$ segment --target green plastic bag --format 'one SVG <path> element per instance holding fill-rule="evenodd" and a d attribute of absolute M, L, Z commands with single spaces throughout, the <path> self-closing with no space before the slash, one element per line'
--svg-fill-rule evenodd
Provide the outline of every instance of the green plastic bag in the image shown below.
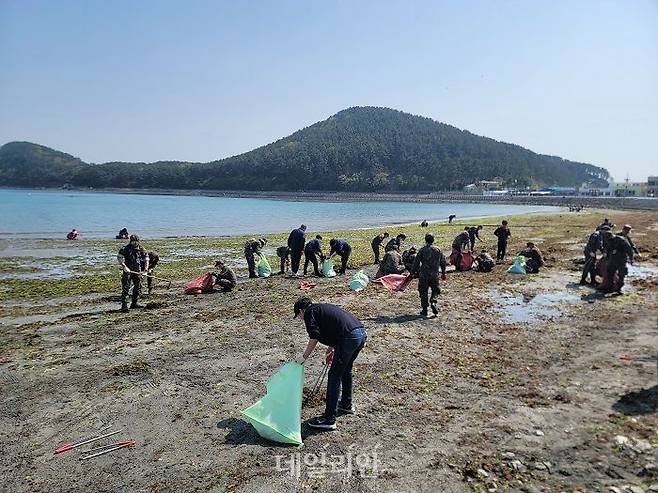
<path fill-rule="evenodd" d="M 287 362 L 267 381 L 267 394 L 251 406 L 243 410 L 242 413 L 262 437 L 276 442 L 302 445 L 301 430 L 301 414 L 304 377 L 304 366 L 295 362 Z"/>
<path fill-rule="evenodd" d="M 369 280 L 368 276 L 361 270 L 356 273 L 353 277 L 350 283 L 350 288 L 355 291 L 358 292 L 364 289 L 368 285 Z"/>
<path fill-rule="evenodd" d="M 334 264 L 332 260 L 328 259 L 326 259 L 323 263 L 321 268 L 323 276 L 326 277 L 335 277 L 336 275 L 335 271 L 334 270 Z"/>
<path fill-rule="evenodd" d="M 261 255 L 259 261 L 257 265 L 258 276 L 261 277 L 266 277 L 264 278 L 270 277 L 272 270 L 268 260 L 264 255 Z"/>
<path fill-rule="evenodd" d="M 522 256 L 517 256 L 514 262 L 507 271 L 508 273 L 517 274 L 526 274 L 526 269 L 525 265 L 526 261 L 526 257 Z"/>

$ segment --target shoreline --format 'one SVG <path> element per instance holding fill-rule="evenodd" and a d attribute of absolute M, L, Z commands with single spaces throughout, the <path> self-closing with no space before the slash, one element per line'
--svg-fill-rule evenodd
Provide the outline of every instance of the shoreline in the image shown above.
<path fill-rule="evenodd" d="M 233 198 L 244 198 L 301 202 L 362 202 L 367 201 L 429 203 L 449 203 L 454 202 L 507 204 L 514 205 L 536 205 L 566 207 L 574 205 L 581 205 L 589 208 L 658 211 L 658 199 L 631 197 L 551 196 L 488 196 L 467 194 L 460 192 L 352 192 L 308 191 L 294 192 L 230 190 L 209 190 L 112 188 L 94 189 L 74 187 L 66 188 L 0 187 L 7 190 L 77 192 L 141 195 L 189 196 Z"/>
<path fill-rule="evenodd" d="M 279 235 L 288 234 L 286 230 L 281 231 L 241 233 L 218 235 L 194 235 L 186 234 L 182 235 L 148 236 L 149 240 L 158 240 L 195 239 L 228 239 L 264 235 Z M 33 233 L 19 232 L 14 233 L 8 232 L 0 232 L 3 241 L 43 241 L 62 240 L 60 232 L 37 232 Z M 441 225 L 461 224 L 465 221 L 472 221 L 482 219 L 499 218 L 508 216 L 497 214 L 479 214 L 471 216 L 467 215 L 456 217 L 453 223 L 448 223 L 448 219 L 435 219 L 427 220 L 429 227 Z M 411 222 L 399 222 L 395 221 L 387 223 L 346 228 L 344 231 L 364 231 L 379 228 L 408 227 L 419 226 L 419 221 Z M 556 210 L 548 211 L 512 212 L 509 217 L 563 214 L 569 212 L 562 207 L 556 206 Z M 92 236 L 87 238 L 82 235 L 80 241 L 90 241 L 119 240 L 111 237 L 112 233 L 110 231 L 108 237 L 100 237 Z M 53 234 L 58 236 L 33 236 L 32 235 Z M 528 225 L 519 224 L 514 227 L 528 227 Z M 481 224 L 486 227 L 496 226 L 491 224 Z M 594 208 L 588 212 L 595 212 Z M 0 251 L 0 258 L 2 258 L 2 251 Z M 89 233 L 96 233 L 94 230 Z"/>

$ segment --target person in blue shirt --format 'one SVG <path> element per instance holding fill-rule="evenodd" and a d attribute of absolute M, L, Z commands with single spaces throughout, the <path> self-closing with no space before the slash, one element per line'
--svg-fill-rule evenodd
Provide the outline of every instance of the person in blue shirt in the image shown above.
<path fill-rule="evenodd" d="M 324 259 L 324 256 L 321 247 L 322 235 L 316 235 L 315 239 L 308 242 L 305 247 L 304 252 L 305 259 L 304 268 L 304 275 L 308 275 L 307 274 L 309 263 L 313 264 L 314 271 L 314 275 L 320 277 L 321 275 L 319 270 L 319 266 L 318 261 Z"/>
<path fill-rule="evenodd" d="M 351 254 L 352 248 L 347 241 L 340 239 L 334 239 L 336 238 L 330 240 L 330 245 L 331 249 L 330 251 L 329 258 L 333 257 L 333 255 L 339 255 L 341 259 L 341 267 L 338 273 L 344 275 L 347 268 L 348 261 Z"/>
<path fill-rule="evenodd" d="M 367 333 L 362 322 L 348 312 L 336 305 L 323 303 L 313 303 L 309 297 L 301 297 L 294 305 L 294 318 L 301 316 L 304 322 L 309 338 L 305 351 L 296 361 L 303 364 L 315 349 L 318 342 L 327 346 L 327 355 L 334 351 L 328 376 L 325 411 L 323 415 L 308 422 L 309 427 L 324 430 L 336 430 L 336 414 L 355 414 L 352 399 L 353 384 L 352 379 L 352 368 L 355 360 L 365 345 L 367 338 Z"/>
<path fill-rule="evenodd" d="M 291 267 L 292 275 L 297 277 L 300 266 L 301 258 L 304 250 L 305 244 L 306 225 L 302 224 L 299 228 L 292 231 L 291 232 L 288 238 L 287 245 L 290 249 Z"/>

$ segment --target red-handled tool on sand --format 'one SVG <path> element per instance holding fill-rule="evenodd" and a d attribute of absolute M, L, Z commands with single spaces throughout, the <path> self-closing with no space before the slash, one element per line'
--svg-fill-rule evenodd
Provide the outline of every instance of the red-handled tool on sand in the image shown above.
<path fill-rule="evenodd" d="M 97 452 L 90 455 L 83 456 L 79 460 L 85 460 L 100 456 L 113 451 L 133 446 L 135 444 L 135 440 L 130 439 L 130 440 L 121 441 L 116 443 L 103 446 L 92 449 L 86 453 Z"/>
<path fill-rule="evenodd" d="M 79 442 L 65 444 L 55 450 L 54 454 L 59 454 L 67 451 L 72 450 L 83 445 L 112 436 L 121 432 L 121 429 L 104 435 L 83 440 Z"/>

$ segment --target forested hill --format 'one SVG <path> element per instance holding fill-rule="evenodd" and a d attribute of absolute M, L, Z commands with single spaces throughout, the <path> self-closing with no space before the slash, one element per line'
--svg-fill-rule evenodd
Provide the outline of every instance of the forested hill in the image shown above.
<path fill-rule="evenodd" d="M 569 161 L 555 156 L 540 155 L 519 146 L 500 142 L 426 118 L 386 108 L 355 106 L 273 143 L 236 156 L 208 163 L 177 162 L 88 164 L 70 155 L 31 143 L 13 142 L 0 147 L 0 186 L 59 187 L 65 185 L 100 188 L 151 188 L 286 191 L 312 190 L 341 191 L 410 191 L 455 190 L 475 181 L 501 178 L 509 184 L 573 186 L 588 182 L 604 185 L 609 176 L 607 170 L 593 165 Z"/>

